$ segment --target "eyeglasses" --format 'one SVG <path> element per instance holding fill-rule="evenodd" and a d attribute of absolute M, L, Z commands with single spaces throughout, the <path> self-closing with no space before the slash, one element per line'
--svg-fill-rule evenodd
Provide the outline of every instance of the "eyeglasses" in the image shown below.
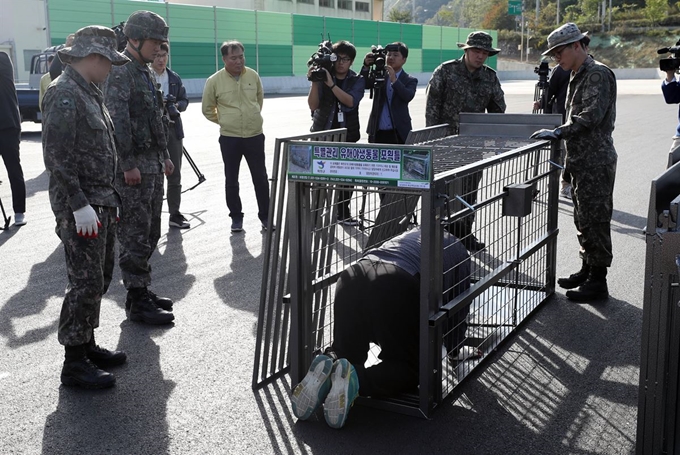
<path fill-rule="evenodd" d="M 566 45 L 560 46 L 560 47 L 556 49 L 551 53 L 550 57 L 553 61 L 561 58 L 561 55 L 564 50 L 570 47 L 570 43 Z"/>
<path fill-rule="evenodd" d="M 338 62 L 343 63 L 347 63 L 351 61 L 352 59 L 348 57 L 341 57 L 337 59 Z"/>

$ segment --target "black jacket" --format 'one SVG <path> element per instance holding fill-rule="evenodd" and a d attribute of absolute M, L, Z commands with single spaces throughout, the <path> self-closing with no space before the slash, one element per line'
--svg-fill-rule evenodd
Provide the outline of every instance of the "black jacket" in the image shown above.
<path fill-rule="evenodd" d="M 6 53 L 0 51 L 0 130 L 11 129 L 21 129 L 21 121 L 16 90 L 14 82 L 14 74 L 12 62 Z"/>
<path fill-rule="evenodd" d="M 392 122 L 393 127 L 397 130 L 402 143 L 406 140 L 408 134 L 412 129 L 412 123 L 408 107 L 408 103 L 414 98 L 419 81 L 402 70 L 400 75 L 392 86 L 394 91 L 391 104 Z M 373 138 L 370 133 L 377 131 L 379 126 L 380 116 L 384 105 L 387 100 L 387 96 L 386 87 L 382 87 L 375 96 L 372 110 L 368 121 L 367 132 L 369 135 L 369 142 L 373 142 Z M 368 68 L 362 67 L 361 75 L 367 80 Z M 373 88 L 367 83 L 366 89 Z M 386 84 L 390 82 L 386 80 Z"/>
<path fill-rule="evenodd" d="M 313 124 L 309 131 L 313 132 L 326 130 L 329 118 L 335 112 L 334 107 L 338 102 L 332 91 L 326 84 L 322 84 L 322 91 L 319 102 L 319 106 L 313 113 Z M 347 133 L 346 142 L 357 142 L 360 138 L 360 130 L 358 110 L 358 104 L 349 111 L 343 111 L 344 121 L 344 127 L 347 128 Z M 349 92 L 354 86 L 360 78 L 354 71 L 350 70 L 346 78 L 343 88 L 344 92 Z"/>

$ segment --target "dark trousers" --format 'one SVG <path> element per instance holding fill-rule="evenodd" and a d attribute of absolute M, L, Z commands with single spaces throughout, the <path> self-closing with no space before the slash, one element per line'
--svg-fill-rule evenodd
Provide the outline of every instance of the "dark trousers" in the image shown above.
<path fill-rule="evenodd" d="M 396 129 L 391 130 L 376 130 L 375 136 L 371 142 L 373 143 L 388 144 L 404 144 L 405 138 L 401 138 L 398 133 Z"/>
<path fill-rule="evenodd" d="M 120 220 L 117 227 L 117 233 L 119 244 L 119 263 L 124 284 L 126 289 L 148 287 L 151 282 L 151 267 L 149 260 L 156 248 L 160 237 L 161 214 L 164 188 L 164 178 L 162 173 L 141 173 L 141 183 L 136 185 L 126 185 L 123 173 L 116 173 L 116 188 L 121 197 L 122 205 Z"/>
<path fill-rule="evenodd" d="M 105 294 L 112 279 L 114 259 L 116 208 L 93 206 L 101 224 L 96 238 L 85 238 L 77 234 L 74 217 L 70 210 L 56 216 L 56 232 L 63 244 L 65 253 L 68 284 L 61 311 L 58 330 L 58 339 L 61 344 L 67 346 L 75 346 L 84 344 L 90 341 L 94 329 L 99 326 L 100 307 L 102 295 Z"/>
<path fill-rule="evenodd" d="M 23 172 L 20 162 L 20 145 L 21 133 L 20 129 L 11 128 L 0 130 L 0 150 L 7 172 L 11 188 L 13 209 L 14 213 L 24 213 L 26 208 L 26 191 Z"/>
<path fill-rule="evenodd" d="M 339 277 L 335 293 L 333 343 L 332 348 L 339 358 L 346 358 L 355 368 L 359 378 L 361 396 L 384 396 L 413 389 L 418 385 L 419 333 L 419 279 L 393 265 L 362 258 L 344 271 Z M 381 347 L 380 358 L 383 362 L 365 369 L 370 341 Z"/>
<path fill-rule="evenodd" d="M 244 215 L 242 211 L 242 205 L 239 192 L 239 172 L 241 160 L 244 156 L 251 174 L 258 206 L 258 218 L 263 222 L 267 222 L 269 206 L 269 187 L 265 161 L 264 143 L 265 139 L 263 133 L 253 137 L 247 138 L 220 136 L 219 141 L 224 164 L 226 201 L 230 216 L 234 219 L 242 219 Z"/>
<path fill-rule="evenodd" d="M 172 174 L 166 177 L 168 185 L 166 194 L 168 210 L 171 216 L 180 214 L 181 192 L 181 173 L 183 150 L 183 146 L 182 139 L 178 139 L 173 125 L 169 128 L 168 143 L 168 150 L 170 158 L 174 165 L 174 170 Z"/>

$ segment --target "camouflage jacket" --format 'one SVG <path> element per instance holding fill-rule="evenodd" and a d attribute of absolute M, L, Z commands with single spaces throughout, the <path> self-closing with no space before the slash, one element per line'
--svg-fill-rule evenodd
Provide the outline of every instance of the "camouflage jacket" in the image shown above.
<path fill-rule="evenodd" d="M 112 122 L 108 112 L 103 103 L 103 94 L 93 82 L 89 84 L 70 65 L 66 65 L 62 75 L 48 87 L 43 102 L 42 136 L 44 160 L 49 176 L 49 195 L 52 208 L 55 214 L 70 211 L 74 211 L 87 205 L 114 207 L 120 206 L 120 198 L 113 185 L 116 171 L 116 152 Z"/>
<path fill-rule="evenodd" d="M 587 167 L 610 164 L 616 162 L 617 156 L 613 143 L 612 133 L 614 129 L 616 113 L 616 104 L 617 88 L 614 73 L 606 66 L 596 61 L 592 57 L 588 56 L 577 72 L 571 76 L 567 96 L 566 124 L 561 126 L 562 138 L 566 140 L 566 167 Z"/>
<path fill-rule="evenodd" d="M 137 168 L 143 173 L 157 173 L 163 170 L 164 160 L 168 158 L 166 128 L 163 122 L 163 112 L 162 95 L 152 74 L 147 65 L 141 65 L 126 49 L 125 53 L 132 61 L 122 66 L 113 66 L 104 88 L 106 106 L 111 114 L 115 128 L 120 172 Z"/>
<path fill-rule="evenodd" d="M 460 112 L 466 112 L 481 113 L 485 112 L 496 113 L 503 113 L 506 109 L 504 94 L 495 71 L 486 65 L 472 73 L 466 68 L 463 58 L 444 62 L 435 69 L 428 84 L 426 91 L 427 96 L 426 107 L 426 127 L 446 123 L 450 124 L 450 134 L 458 134 Z"/>

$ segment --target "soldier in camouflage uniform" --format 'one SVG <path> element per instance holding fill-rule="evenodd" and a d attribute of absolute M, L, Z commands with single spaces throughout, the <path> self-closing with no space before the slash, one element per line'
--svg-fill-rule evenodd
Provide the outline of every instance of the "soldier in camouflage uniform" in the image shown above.
<path fill-rule="evenodd" d="M 128 40 L 124 54 L 132 60 L 130 64 L 113 70 L 109 76 L 105 89 L 106 103 L 114 123 L 118 157 L 118 171 L 116 177 L 116 187 L 121 195 L 122 203 L 121 217 L 117 232 L 120 247 L 119 262 L 125 287 L 128 291 L 126 306 L 130 320 L 153 324 L 167 324 L 175 319 L 171 312 L 173 303 L 170 299 L 160 297 L 146 288 L 151 282 L 150 258 L 156 247 L 159 239 L 164 180 L 163 173 L 170 175 L 175 170 L 168 153 L 165 126 L 163 122 L 163 109 L 162 96 L 154 77 L 147 64 L 152 62 L 162 43 L 167 42 L 168 26 L 161 16 L 149 11 L 136 11 L 128 18 L 123 31 Z"/>
<path fill-rule="evenodd" d="M 43 139 L 44 160 L 49 176 L 49 193 L 51 206 L 56 218 L 56 232 L 64 246 L 69 283 L 62 306 L 58 330 L 58 340 L 65 348 L 65 360 L 61 375 L 62 384 L 91 388 L 103 388 L 115 385 L 115 377 L 100 368 L 125 363 L 125 352 L 105 350 L 96 345 L 93 330 L 99 326 L 100 300 L 110 284 L 114 263 L 115 224 L 120 198 L 114 187 L 116 155 L 112 121 L 103 102 L 103 95 L 96 84 L 104 81 L 113 65 L 122 65 L 130 60 L 116 51 L 116 36 L 110 28 L 89 25 L 77 31 L 72 46 L 61 49 L 58 56 L 67 64 L 61 76 L 48 87 L 43 102 Z"/>
<path fill-rule="evenodd" d="M 612 248 L 610 224 L 613 210 L 613 192 L 617 159 L 612 136 L 615 122 L 617 90 L 615 76 L 610 69 L 587 54 L 586 34 L 582 33 L 574 23 L 567 23 L 552 32 L 548 38 L 549 49 L 542 55 L 550 55 L 562 68 L 572 71 L 567 96 L 566 124 L 552 130 L 539 130 L 533 134 L 532 138 L 558 140 L 563 138 L 566 142 L 565 171 L 571 174 L 575 224 L 577 229 L 583 268 L 578 272 L 558 280 L 558 284 L 565 289 L 579 289 L 567 291 L 566 295 L 571 300 L 583 302 L 608 298 L 606 275 L 612 261 Z"/>
<path fill-rule="evenodd" d="M 466 43 L 458 43 L 458 47 L 464 49 L 464 56 L 459 59 L 444 62 L 434 70 L 426 90 L 426 127 L 449 123 L 449 134 L 459 134 L 459 118 L 461 112 L 484 113 L 504 113 L 506 109 L 504 94 L 495 71 L 484 64 L 488 57 L 498 54 L 500 50 L 492 47 L 492 38 L 487 32 L 475 31 L 468 35 Z M 486 246 L 471 233 L 475 214 L 470 214 L 451 226 L 451 233 L 460 239 L 470 251 L 483 250 Z M 482 176 L 480 172 L 471 175 L 463 180 L 463 199 L 468 203 L 474 205 L 477 200 L 477 190 Z"/>

